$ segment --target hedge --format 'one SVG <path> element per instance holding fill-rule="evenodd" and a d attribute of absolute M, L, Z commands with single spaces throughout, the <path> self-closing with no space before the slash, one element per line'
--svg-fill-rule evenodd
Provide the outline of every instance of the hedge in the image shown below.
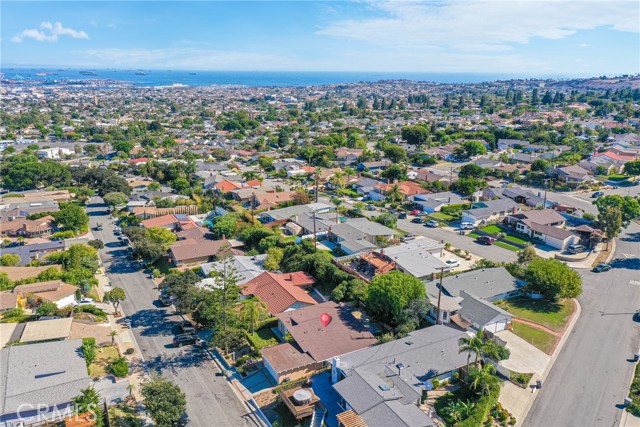
<path fill-rule="evenodd" d="M 498 400 L 500 391 L 500 385 L 496 385 L 489 390 L 489 394 L 483 396 L 478 400 L 469 417 L 455 425 L 455 427 L 482 427 L 488 416 L 491 410 L 496 404 Z"/>

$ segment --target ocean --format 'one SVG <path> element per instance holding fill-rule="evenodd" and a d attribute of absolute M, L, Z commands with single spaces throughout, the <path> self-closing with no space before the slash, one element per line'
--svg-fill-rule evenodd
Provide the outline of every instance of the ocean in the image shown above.
<path fill-rule="evenodd" d="M 7 68 L 0 69 L 7 80 L 28 80 L 32 81 L 101 79 L 123 81 L 139 86 L 164 86 L 179 84 L 188 86 L 233 85 L 256 87 L 309 86 L 332 84 L 362 82 L 374 82 L 382 80 L 407 80 L 438 83 L 477 83 L 523 77 L 512 75 L 462 73 L 414 73 L 392 72 L 316 72 L 256 71 L 203 71 L 159 70 L 73 69 L 31 68 Z"/>

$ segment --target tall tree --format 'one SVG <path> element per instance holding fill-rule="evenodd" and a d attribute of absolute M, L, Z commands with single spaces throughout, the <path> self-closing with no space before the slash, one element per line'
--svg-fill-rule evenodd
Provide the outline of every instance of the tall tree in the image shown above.
<path fill-rule="evenodd" d="M 606 206 L 603 211 L 599 213 L 598 218 L 598 224 L 606 234 L 607 248 L 608 249 L 609 242 L 619 235 L 622 229 L 622 214 L 619 208 L 612 206 Z"/>
<path fill-rule="evenodd" d="M 564 298 L 574 298 L 578 296 L 582 293 L 582 280 L 579 274 L 565 263 L 555 259 L 547 259 L 539 258 L 530 262 L 524 273 L 524 277 L 526 284 L 523 289 L 526 292 L 542 294 L 546 298 L 553 301 Z"/>
<path fill-rule="evenodd" d="M 171 382 L 158 374 L 154 374 L 152 378 L 143 382 L 140 390 L 146 410 L 150 417 L 154 420 L 154 424 L 158 427 L 174 427 L 181 419 L 186 409 L 186 396 L 181 390 L 179 386 Z"/>
<path fill-rule="evenodd" d="M 459 353 L 468 353 L 467 364 L 467 369 L 470 363 L 471 353 L 475 354 L 475 362 L 476 364 L 482 351 L 484 343 L 483 340 L 483 333 L 481 329 L 475 336 L 470 338 L 464 337 L 460 338 L 458 343 L 459 345 Z"/>
<path fill-rule="evenodd" d="M 243 300 L 241 306 L 239 313 L 240 319 L 244 322 L 248 323 L 251 329 L 251 334 L 255 333 L 255 325 L 262 320 L 267 316 L 269 312 L 266 303 L 257 298 L 252 298 Z"/>
<path fill-rule="evenodd" d="M 116 287 L 105 293 L 102 300 L 108 302 L 114 305 L 115 314 L 118 315 L 120 311 L 118 311 L 120 303 L 126 299 L 126 294 L 123 288 Z"/>
<path fill-rule="evenodd" d="M 403 311 L 408 307 L 411 301 L 425 296 L 425 288 L 423 283 L 413 276 L 397 271 L 393 271 L 389 273 L 375 276 L 369 287 L 367 298 L 367 306 L 373 315 L 382 322 L 394 326 L 398 325 L 402 320 Z"/>
<path fill-rule="evenodd" d="M 640 203 L 634 197 L 629 196 L 613 195 L 598 197 L 593 203 L 597 207 L 599 214 L 603 214 L 606 210 L 607 207 L 614 207 L 620 210 L 622 218 L 622 227 L 628 227 L 631 221 L 638 217 L 640 214 Z"/>

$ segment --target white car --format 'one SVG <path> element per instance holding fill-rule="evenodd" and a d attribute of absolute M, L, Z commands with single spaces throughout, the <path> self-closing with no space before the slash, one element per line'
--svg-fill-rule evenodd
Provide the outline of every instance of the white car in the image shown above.
<path fill-rule="evenodd" d="M 469 222 L 462 222 L 460 226 L 461 229 L 465 230 L 470 229 L 474 229 L 475 227 L 475 225 Z"/>
<path fill-rule="evenodd" d="M 458 260 L 454 259 L 450 259 L 446 261 L 445 262 L 445 263 L 449 269 L 453 268 L 458 267 L 460 266 L 460 262 Z"/>
<path fill-rule="evenodd" d="M 94 299 L 90 298 L 84 298 L 82 299 L 74 302 L 73 305 L 74 306 L 80 306 L 91 305 L 95 305 L 95 303 Z"/>

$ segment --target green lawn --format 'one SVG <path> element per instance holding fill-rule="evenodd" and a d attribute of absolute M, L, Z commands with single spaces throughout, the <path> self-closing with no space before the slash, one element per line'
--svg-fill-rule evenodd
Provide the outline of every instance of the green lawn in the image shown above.
<path fill-rule="evenodd" d="M 279 341 L 275 334 L 269 329 L 258 329 L 252 334 L 250 336 L 253 346 L 256 347 L 255 350 L 258 351 L 261 349 L 279 344 Z"/>
<path fill-rule="evenodd" d="M 509 312 L 515 316 L 544 326 L 556 332 L 562 332 L 571 315 L 575 309 L 573 302 L 569 300 L 557 303 L 541 299 L 521 298 L 515 299 L 495 301 L 494 304 Z"/>
<path fill-rule="evenodd" d="M 545 353 L 550 354 L 556 342 L 557 338 L 549 333 L 539 329 L 537 329 L 528 325 L 516 322 L 512 322 L 512 332 Z"/>
<path fill-rule="evenodd" d="M 105 347 L 98 347 L 96 350 L 96 358 L 92 364 L 89 367 L 90 376 L 94 377 L 106 375 L 108 372 L 108 366 L 110 362 L 119 356 L 118 352 L 116 348 L 111 346 Z"/>
<path fill-rule="evenodd" d="M 503 230 L 499 227 L 495 225 L 491 225 L 481 228 L 482 231 L 492 234 L 495 234 L 503 232 Z"/>
<path fill-rule="evenodd" d="M 613 181 L 621 181 L 629 178 L 628 176 L 619 174 L 612 174 L 607 176 L 607 179 Z"/>
<path fill-rule="evenodd" d="M 493 243 L 495 244 L 495 245 L 512 251 L 517 252 L 521 250 L 521 249 L 517 247 L 503 242 L 497 241 Z"/>
<path fill-rule="evenodd" d="M 507 235 L 505 238 L 505 240 L 511 241 L 516 243 L 525 244 L 529 243 L 527 240 L 517 237 L 513 235 Z"/>
<path fill-rule="evenodd" d="M 466 235 L 468 236 L 468 237 L 476 239 L 480 236 L 479 235 L 475 233 L 470 233 Z"/>
<path fill-rule="evenodd" d="M 449 222 L 453 221 L 457 218 L 451 215 L 445 214 L 441 212 L 438 212 L 430 214 L 430 216 L 438 220 L 444 221 L 445 222 Z"/>

